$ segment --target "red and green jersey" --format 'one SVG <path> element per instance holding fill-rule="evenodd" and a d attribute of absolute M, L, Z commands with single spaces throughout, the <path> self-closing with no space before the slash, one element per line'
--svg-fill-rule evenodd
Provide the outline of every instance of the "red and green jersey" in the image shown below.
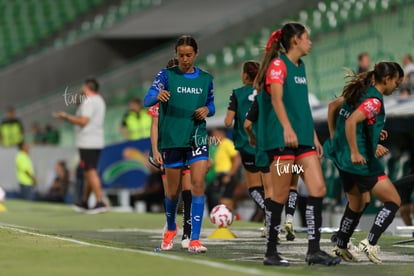
<path fill-rule="evenodd" d="M 289 121 L 297 136 L 299 145 L 306 146 L 314 146 L 314 124 L 308 98 L 308 90 L 305 66 L 302 60 L 299 60 L 299 65 L 294 64 L 288 59 L 286 55 L 282 54 L 279 58 L 275 58 L 268 67 L 266 75 L 266 80 L 265 93 L 269 95 L 269 99 L 265 100 L 263 104 L 268 107 L 264 110 L 275 113 L 271 103 L 270 92 L 270 84 L 277 83 L 283 85 L 283 103 L 285 107 Z M 268 125 L 265 135 L 272 135 L 273 132 L 278 132 L 274 140 L 268 141 L 271 143 L 266 145 L 266 149 L 272 149 L 285 147 L 283 132 L 283 128 L 276 115 L 271 114 L 269 118 L 271 121 L 266 122 Z M 258 110 L 262 109 L 261 105 Z"/>
<path fill-rule="evenodd" d="M 376 148 L 378 144 L 381 132 L 385 123 L 385 111 L 383 101 L 383 95 L 378 90 L 373 87 L 369 87 L 367 91 L 361 98 L 355 107 L 351 107 L 344 102 L 339 111 L 339 115 L 336 122 L 336 126 L 334 138 L 326 141 L 324 145 L 324 154 L 335 163 L 338 168 L 344 171 L 358 175 L 369 176 L 381 174 L 384 172 L 384 168 L 379 159 L 375 156 Z M 367 162 L 365 165 L 354 165 L 351 161 L 351 155 L 349 145 L 346 138 L 345 127 L 346 119 L 357 109 L 366 115 L 366 119 L 362 122 L 357 124 L 356 135 L 358 150 Z"/>

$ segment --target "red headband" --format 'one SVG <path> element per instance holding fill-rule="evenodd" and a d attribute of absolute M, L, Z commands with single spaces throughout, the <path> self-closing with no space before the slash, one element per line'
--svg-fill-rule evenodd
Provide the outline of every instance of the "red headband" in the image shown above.
<path fill-rule="evenodd" d="M 266 46 L 266 51 L 268 52 L 270 49 L 273 43 L 274 42 L 278 43 L 282 34 L 282 30 L 281 29 L 277 29 L 279 30 L 274 31 L 269 38 L 269 39 Z"/>

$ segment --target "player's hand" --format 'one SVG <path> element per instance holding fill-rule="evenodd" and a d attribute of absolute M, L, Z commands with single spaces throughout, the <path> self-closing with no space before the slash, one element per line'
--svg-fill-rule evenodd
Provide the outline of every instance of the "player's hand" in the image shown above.
<path fill-rule="evenodd" d="M 158 93 L 157 98 L 157 100 L 163 102 L 167 102 L 169 100 L 170 96 L 170 92 L 166 90 L 162 90 L 162 91 Z"/>
<path fill-rule="evenodd" d="M 256 137 L 254 135 L 250 135 L 248 136 L 249 142 L 249 144 L 254 147 L 255 147 L 257 142 L 256 141 Z"/>
<path fill-rule="evenodd" d="M 315 140 L 315 147 L 317 154 L 318 158 L 322 158 L 323 154 L 323 147 L 319 142 L 319 141 L 316 142 Z"/>
<path fill-rule="evenodd" d="M 201 107 L 195 110 L 194 115 L 195 119 L 200 120 L 204 120 L 207 116 L 209 112 L 208 108 L 206 106 L 202 106 L 204 107 Z"/>
<path fill-rule="evenodd" d="M 366 161 L 364 157 L 358 152 L 359 153 L 351 153 L 351 160 L 353 164 L 358 165 L 365 165 L 366 163 Z"/>
<path fill-rule="evenodd" d="M 284 130 L 284 138 L 285 146 L 289 148 L 297 148 L 298 146 L 298 140 L 296 134 L 292 128 L 290 127 L 285 129 Z"/>
<path fill-rule="evenodd" d="M 388 132 L 385 130 L 381 130 L 380 137 L 380 141 L 383 141 L 387 139 L 388 137 Z"/>
<path fill-rule="evenodd" d="M 163 165 L 163 160 L 160 152 L 158 151 L 157 151 L 153 153 L 153 158 L 155 162 L 156 163 L 161 166 Z"/>
<path fill-rule="evenodd" d="M 379 158 L 382 157 L 388 153 L 390 151 L 387 148 L 380 144 L 378 144 L 376 149 L 375 156 Z"/>

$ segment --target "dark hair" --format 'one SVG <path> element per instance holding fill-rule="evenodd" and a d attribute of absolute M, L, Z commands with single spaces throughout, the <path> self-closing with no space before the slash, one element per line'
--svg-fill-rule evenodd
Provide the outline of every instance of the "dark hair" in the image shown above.
<path fill-rule="evenodd" d="M 399 64 L 395 62 L 380 62 L 373 67 L 375 68 L 371 71 L 364 72 L 357 75 L 351 75 L 352 79 L 347 82 L 343 90 L 342 95 L 347 103 L 350 107 L 354 107 L 359 101 L 362 95 L 366 93 L 369 86 L 373 85 L 373 81 L 377 83 L 382 82 L 385 77 L 390 77 L 392 78 L 397 76 L 401 78 L 404 76 L 404 72 Z"/>
<path fill-rule="evenodd" d="M 87 78 L 89 79 L 86 79 L 84 83 L 89 89 L 90 90 L 96 92 L 98 92 L 99 88 L 99 85 L 96 79 L 92 78 Z"/>
<path fill-rule="evenodd" d="M 24 145 L 25 145 L 25 141 L 21 141 L 21 142 L 17 144 L 18 149 L 21 150 L 22 150 Z"/>
<path fill-rule="evenodd" d="M 137 97 L 134 97 L 130 99 L 130 103 L 134 103 L 140 105 L 142 105 L 142 103 L 141 99 Z"/>
<path fill-rule="evenodd" d="M 178 65 L 178 60 L 175 58 L 171 58 L 167 63 L 166 67 L 167 69 Z"/>
<path fill-rule="evenodd" d="M 175 47 L 175 52 L 177 52 L 177 48 L 180 46 L 185 45 L 191 46 L 196 54 L 197 52 L 198 54 L 198 46 L 196 41 L 193 37 L 186 35 L 182 35 L 177 41 Z"/>
<path fill-rule="evenodd" d="M 369 58 L 369 54 L 367 52 L 363 52 L 364 53 L 360 53 L 358 56 L 358 61 L 360 61 L 364 58 L 362 57 L 368 56 Z"/>
<path fill-rule="evenodd" d="M 246 73 L 249 79 L 249 81 L 253 82 L 255 79 L 257 75 L 260 65 L 257 61 L 248 61 L 244 62 L 242 67 L 243 73 Z"/>
<path fill-rule="evenodd" d="M 7 108 L 7 112 L 12 113 L 14 113 L 15 112 L 15 108 L 12 106 L 8 106 Z"/>
<path fill-rule="evenodd" d="M 291 42 L 292 38 L 296 36 L 301 37 L 307 30 L 303 24 L 295 22 L 291 22 L 285 24 L 282 28 L 272 33 L 267 44 L 266 48 L 266 52 L 263 58 L 261 65 L 254 83 L 255 88 L 259 91 L 263 89 L 265 84 L 266 74 L 267 69 L 271 61 L 275 58 L 279 57 L 282 52 L 288 52 L 291 47 Z"/>

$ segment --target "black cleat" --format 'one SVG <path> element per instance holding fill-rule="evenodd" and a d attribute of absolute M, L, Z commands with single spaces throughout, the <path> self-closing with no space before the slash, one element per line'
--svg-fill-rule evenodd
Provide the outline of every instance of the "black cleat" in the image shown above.
<path fill-rule="evenodd" d="M 286 260 L 280 257 L 278 253 L 275 254 L 277 255 L 267 257 L 265 256 L 263 263 L 264 265 L 271 266 L 281 266 L 285 267 L 289 266 L 289 262 Z"/>
<path fill-rule="evenodd" d="M 335 265 L 339 264 L 341 262 L 341 258 L 331 256 L 324 251 L 320 250 L 319 251 L 312 253 L 308 253 L 306 256 L 305 261 L 309 264 L 307 265 L 319 264 L 328 266 Z"/>

